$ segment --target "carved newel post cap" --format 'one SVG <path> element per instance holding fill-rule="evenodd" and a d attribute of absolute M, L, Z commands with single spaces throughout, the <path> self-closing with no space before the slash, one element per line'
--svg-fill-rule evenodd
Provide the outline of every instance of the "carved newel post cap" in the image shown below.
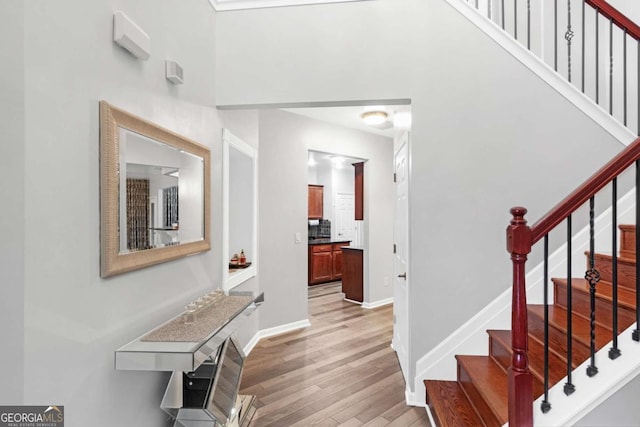
<path fill-rule="evenodd" d="M 513 216 L 507 229 L 507 251 L 513 254 L 527 255 L 530 252 L 532 243 L 531 238 L 531 229 L 527 226 L 527 222 L 523 217 L 527 213 L 527 209 L 523 207 L 513 207 L 510 211 Z"/>
<path fill-rule="evenodd" d="M 512 207 L 510 211 L 510 212 L 514 217 L 518 218 L 522 218 L 527 213 L 527 209 L 523 207 Z"/>

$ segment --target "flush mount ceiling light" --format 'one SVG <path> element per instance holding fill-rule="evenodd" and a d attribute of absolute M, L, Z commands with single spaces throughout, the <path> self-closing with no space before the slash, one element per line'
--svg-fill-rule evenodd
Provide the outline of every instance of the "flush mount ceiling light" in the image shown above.
<path fill-rule="evenodd" d="M 387 120 L 388 114 L 383 111 L 368 111 L 361 114 L 361 117 L 365 124 L 370 126 L 374 126 L 379 125 L 383 123 Z"/>

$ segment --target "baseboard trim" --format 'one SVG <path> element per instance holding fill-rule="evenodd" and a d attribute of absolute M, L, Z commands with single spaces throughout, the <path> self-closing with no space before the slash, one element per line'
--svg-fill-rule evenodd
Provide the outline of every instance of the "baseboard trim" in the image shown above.
<path fill-rule="evenodd" d="M 245 356 L 248 356 L 260 340 L 259 333 L 259 331 L 258 331 L 245 346 L 243 349 Z"/>
<path fill-rule="evenodd" d="M 305 328 L 311 326 L 310 320 L 306 319 L 304 320 L 290 323 L 258 331 L 251 339 L 243 349 L 245 355 L 249 355 L 252 350 L 258 343 L 261 339 L 270 337 L 290 332 L 296 330 Z"/>
<path fill-rule="evenodd" d="M 262 330 L 259 331 L 260 338 L 265 338 L 293 331 L 298 329 L 302 329 L 311 326 L 310 320 L 306 319 L 304 320 L 290 323 Z"/>
<path fill-rule="evenodd" d="M 370 303 L 364 302 L 362 303 L 362 307 L 366 309 L 372 309 L 376 308 L 393 303 L 393 297 L 385 299 L 381 300 L 380 300 Z"/>
<path fill-rule="evenodd" d="M 411 406 L 422 407 L 426 407 L 426 402 L 420 400 L 420 396 L 417 393 L 409 391 L 408 387 L 405 391 L 405 398 L 407 405 Z"/>

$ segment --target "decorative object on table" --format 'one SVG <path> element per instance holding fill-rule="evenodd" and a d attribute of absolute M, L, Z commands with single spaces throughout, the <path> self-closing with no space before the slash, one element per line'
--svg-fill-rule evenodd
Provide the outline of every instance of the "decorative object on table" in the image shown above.
<path fill-rule="evenodd" d="M 205 339 L 210 332 L 217 329 L 218 325 L 224 324 L 225 320 L 231 318 L 252 301 L 253 297 L 244 295 L 230 296 L 223 295 L 218 299 L 206 307 L 202 302 L 202 297 L 192 303 L 196 305 L 195 312 L 195 321 L 190 324 L 185 324 L 184 317 L 178 317 L 155 329 L 141 338 L 141 341 L 148 342 L 197 342 Z"/>
<path fill-rule="evenodd" d="M 246 263 L 242 265 L 238 264 L 232 265 L 230 263 L 229 268 L 230 270 L 245 269 L 251 266 L 253 264 L 250 262 L 246 262 Z"/>
<path fill-rule="evenodd" d="M 238 261 L 238 265 L 240 266 L 244 266 L 246 263 L 246 257 L 243 249 L 241 249 L 241 252 Z"/>

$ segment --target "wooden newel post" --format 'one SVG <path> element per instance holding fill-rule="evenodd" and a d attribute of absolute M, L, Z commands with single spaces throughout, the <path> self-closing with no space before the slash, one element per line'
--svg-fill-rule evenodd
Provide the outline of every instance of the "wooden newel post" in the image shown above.
<path fill-rule="evenodd" d="M 532 232 L 523 216 L 528 212 L 524 207 L 515 207 L 510 210 L 513 217 L 507 229 L 507 249 L 510 254 L 513 266 L 512 305 L 512 360 L 509 372 L 509 388 L 508 392 L 509 414 L 509 426 L 514 427 L 522 427 L 533 426 L 533 399 L 532 378 L 528 362 L 528 328 L 525 275 L 525 264 L 532 247 Z"/>

